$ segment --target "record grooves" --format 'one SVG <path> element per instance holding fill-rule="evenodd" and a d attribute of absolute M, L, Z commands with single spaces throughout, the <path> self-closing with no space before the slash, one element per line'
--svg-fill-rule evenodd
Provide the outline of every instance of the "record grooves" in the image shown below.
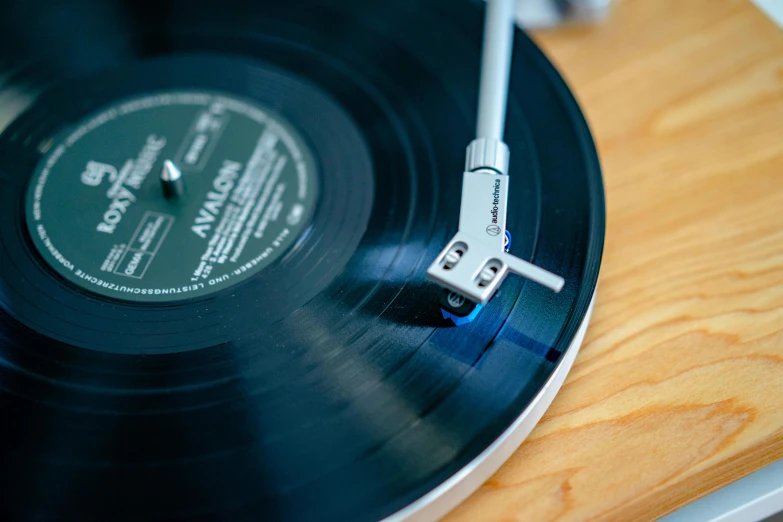
<path fill-rule="evenodd" d="M 128 2 L 45 2 L 35 18 L 26 2 L 11 2 L 1 9 L 0 98 L 8 124 L 0 135 L 0 413 L 0 517 L 4 520 L 377 520 L 395 515 L 470 464 L 520 417 L 561 362 L 585 319 L 595 288 L 603 245 L 604 203 L 598 159 L 585 121 L 562 79 L 530 40 L 517 31 L 506 132 L 511 154 L 508 228 L 513 235 L 512 253 L 562 275 L 567 283 L 559 294 L 511 277 L 474 322 L 457 328 L 441 319 L 437 287 L 426 281 L 426 268 L 456 230 L 465 146 L 474 130 L 482 3 L 297 0 L 289 3 L 163 2 L 154 10 Z M 156 177 L 164 159 L 176 156 L 188 186 L 181 200 L 163 200 Z M 149 289 L 186 287 L 191 276 L 205 286 L 192 294 L 135 294 L 132 300 L 96 282 Z M 222 240 L 223 264 L 214 260 L 211 277 L 197 271 L 202 254 Z M 155 159 L 143 146 L 151 135 L 167 137 Z M 267 178 L 241 177 L 252 159 Z M 116 184 L 130 191 L 120 203 L 106 195 Z M 87 130 L 86 124 L 114 108 L 120 112 Z M 244 230 L 247 249 L 229 264 Z M 35 220 L 36 200 L 47 232 L 42 237 Z M 213 235 L 222 223 L 237 235 Z M 40 179 L 47 162 L 53 165 L 44 184 Z M 275 132 L 262 151 L 263 132 Z M 276 239 L 280 248 L 260 259 Z M 249 113 L 265 115 L 257 127 Z M 106 215 L 112 203 L 122 215 Z"/>

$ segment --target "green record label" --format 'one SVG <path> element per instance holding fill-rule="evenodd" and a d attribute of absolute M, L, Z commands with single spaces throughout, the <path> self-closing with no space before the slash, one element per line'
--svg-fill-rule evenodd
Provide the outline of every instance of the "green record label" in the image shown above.
<path fill-rule="evenodd" d="M 312 216 L 318 189 L 313 156 L 294 128 L 278 115 L 258 104 L 223 94 L 203 92 L 165 92 L 124 100 L 91 116 L 50 145 L 33 176 L 27 196 L 26 221 L 32 240 L 42 257 L 62 276 L 89 291 L 109 297 L 138 302 L 165 302 L 206 295 L 247 279 L 281 256 L 295 242 Z M 168 159 L 181 174 L 183 191 L 173 196 L 163 194 L 163 165 Z"/>

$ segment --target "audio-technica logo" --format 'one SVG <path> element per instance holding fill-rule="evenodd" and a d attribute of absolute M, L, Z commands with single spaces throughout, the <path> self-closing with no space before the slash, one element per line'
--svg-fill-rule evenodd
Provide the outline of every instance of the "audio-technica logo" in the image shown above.
<path fill-rule="evenodd" d="M 500 179 L 495 179 L 494 184 L 492 199 L 492 206 L 491 213 L 492 217 L 491 221 L 494 225 L 498 223 L 498 214 L 499 208 L 498 208 L 500 196 Z"/>
<path fill-rule="evenodd" d="M 496 236 L 500 234 L 500 227 L 497 225 L 489 225 L 486 229 L 487 234 L 491 236 Z"/>
<path fill-rule="evenodd" d="M 448 304 L 454 308 L 458 308 L 462 306 L 465 302 L 465 297 L 458 293 L 451 291 L 447 298 Z"/>

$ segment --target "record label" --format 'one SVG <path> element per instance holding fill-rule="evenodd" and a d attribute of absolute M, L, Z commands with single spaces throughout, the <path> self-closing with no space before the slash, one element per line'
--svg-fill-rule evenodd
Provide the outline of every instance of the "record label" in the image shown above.
<path fill-rule="evenodd" d="M 26 211 L 27 225 L 34 244 L 53 269 L 82 288 L 112 298 L 141 302 L 166 302 L 207 295 L 248 278 L 281 256 L 299 237 L 312 216 L 318 189 L 313 155 L 295 129 L 280 116 L 256 104 L 222 94 L 203 92 L 163 92 L 121 101 L 84 120 L 49 145 L 28 189 Z M 177 197 L 165 196 L 160 176 L 166 159 L 180 171 L 184 189 Z"/>

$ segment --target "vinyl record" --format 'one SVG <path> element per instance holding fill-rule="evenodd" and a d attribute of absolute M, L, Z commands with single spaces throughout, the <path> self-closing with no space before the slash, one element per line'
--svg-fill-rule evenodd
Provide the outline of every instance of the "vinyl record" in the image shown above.
<path fill-rule="evenodd" d="M 0 519 L 5 520 L 297 520 L 381 520 L 423 516 L 445 488 L 477 466 L 530 408 L 583 331 L 598 275 L 604 235 L 604 206 L 599 164 L 589 131 L 573 97 L 551 64 L 521 31 L 516 33 L 505 139 L 511 151 L 508 229 L 513 236 L 512 253 L 566 278 L 560 294 L 512 276 L 472 323 L 457 327 L 441 318 L 438 287 L 426 280 L 426 269 L 457 229 L 465 148 L 475 124 L 483 8 L 481 2 L 423 1 L 159 2 L 32 2 L 12 0 L 0 7 L 0 328 Z M 165 196 L 159 174 L 169 159 L 184 186 Z M 443 511 L 478 485 L 473 483 L 438 508 Z"/>

